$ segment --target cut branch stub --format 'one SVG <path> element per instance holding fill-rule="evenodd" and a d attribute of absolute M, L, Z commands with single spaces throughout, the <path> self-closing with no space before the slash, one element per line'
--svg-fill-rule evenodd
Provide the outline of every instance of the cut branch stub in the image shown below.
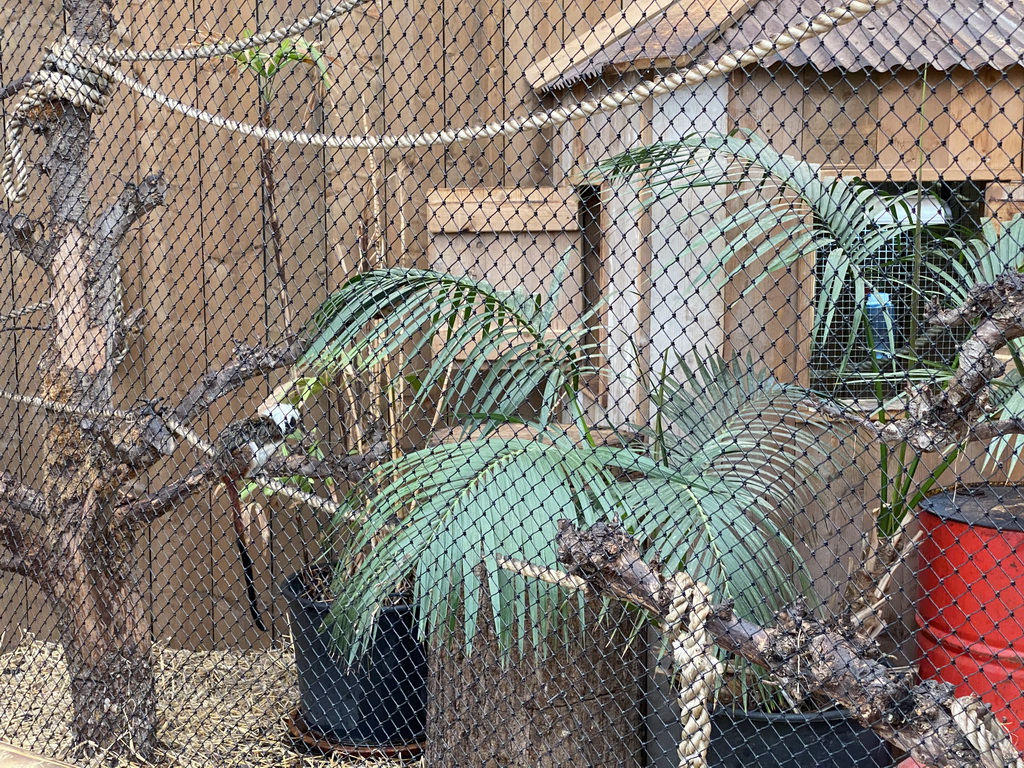
<path fill-rule="evenodd" d="M 645 562 L 639 544 L 620 527 L 599 522 L 585 530 L 578 529 L 569 520 L 558 520 L 557 549 L 557 561 L 567 567 L 569 574 L 586 579 L 593 590 L 636 604 L 663 617 L 667 609 L 667 601 L 659 566 Z"/>
<path fill-rule="evenodd" d="M 3 472 L 0 476 L 0 505 L 8 505 L 14 509 L 40 519 L 45 517 L 47 510 L 45 498 L 41 493 L 20 483 L 10 474 Z"/>
<path fill-rule="evenodd" d="M 49 261 L 46 257 L 46 244 L 44 240 L 44 225 L 39 221 L 31 219 L 23 213 L 12 215 L 0 209 L 0 233 L 6 235 L 11 244 L 31 260 L 45 268 L 49 268 Z"/>

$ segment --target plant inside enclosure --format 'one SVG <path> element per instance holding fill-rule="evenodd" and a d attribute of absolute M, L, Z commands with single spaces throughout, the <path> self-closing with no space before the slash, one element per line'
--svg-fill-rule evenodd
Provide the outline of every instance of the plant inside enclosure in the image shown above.
<path fill-rule="evenodd" d="M 259 95 L 258 125 L 266 130 L 272 127 L 272 107 L 276 94 L 276 81 L 279 75 L 292 65 L 304 64 L 315 68 L 318 75 L 318 90 L 322 98 L 330 88 L 329 64 L 326 56 L 316 44 L 301 38 L 285 38 L 271 51 L 256 47 L 231 54 L 240 69 L 256 76 Z M 277 206 L 276 160 L 273 142 L 261 137 L 259 163 L 264 219 L 266 226 L 263 247 L 265 261 L 264 272 L 270 274 L 270 264 L 274 265 L 280 311 L 280 324 L 287 331 L 293 327 L 293 311 L 289 295 L 284 253 L 282 228 Z M 243 34 L 244 39 L 252 36 L 248 31 Z"/>
<path fill-rule="evenodd" d="M 914 311 L 909 332 L 897 335 L 891 313 L 878 311 L 879 286 L 884 279 L 919 309 L 963 303 L 973 286 L 993 282 L 1006 271 L 1019 272 L 1024 265 L 1024 216 L 1001 225 L 988 220 L 973 237 L 942 226 L 927 237 L 921 211 L 923 190 L 888 197 L 855 180 L 825 177 L 817 166 L 779 153 L 756 135 L 697 135 L 628 152 L 605 163 L 593 173 L 601 179 L 634 181 L 649 191 L 640 204 L 669 200 L 691 188 L 715 188 L 721 192 L 682 216 L 710 216 L 713 222 L 687 245 L 705 266 L 696 280 L 713 280 L 719 287 L 742 276 L 749 292 L 766 280 L 778 278 L 800 260 L 816 261 L 817 282 L 810 323 L 813 349 L 838 349 L 840 354 L 831 361 L 829 395 L 857 391 L 869 417 L 884 424 L 909 407 L 883 383 L 889 378 L 940 390 L 958 369 L 962 338 L 943 325 L 922 328 Z M 938 459 L 925 469 L 924 451 L 906 441 L 878 442 L 879 506 L 875 512 L 876 528 L 863 562 L 871 573 L 855 574 L 848 595 L 863 590 L 880 599 L 877 583 L 889 581 L 910 512 L 935 488 L 968 445 L 954 440 L 940 448 Z M 1012 339 L 1007 346 L 1012 363 L 1006 375 L 993 381 L 989 413 L 980 420 L 1019 418 L 1024 412 L 1020 339 Z M 1018 467 L 1017 435 L 995 437 L 981 466 L 982 472 Z M 937 354 L 937 342 L 945 335 L 949 353 Z M 850 382 L 866 384 L 852 391 Z"/>
<path fill-rule="evenodd" d="M 493 608 L 493 631 L 504 651 L 546 648 L 540 639 L 558 631 L 583 603 L 568 605 L 559 590 L 503 570 L 502 555 L 553 567 L 553 543 L 561 517 L 586 526 L 598 520 L 619 520 L 667 555 L 671 569 L 683 567 L 713 585 L 721 598 L 736 599 L 739 612 L 760 619 L 798 594 L 806 594 L 807 580 L 794 529 L 805 533 L 819 523 L 804 511 L 824 488 L 825 467 L 839 461 L 815 440 L 812 415 L 795 409 L 802 394 L 743 364 L 712 357 L 706 363 L 667 370 L 649 387 L 657 415 L 652 428 L 598 429 L 580 401 L 580 384 L 593 370 L 594 351 L 581 342 L 588 330 L 587 317 L 563 332 L 553 328 L 559 278 L 545 296 L 499 291 L 482 281 L 420 270 L 382 270 L 354 277 L 319 310 L 314 321 L 321 332 L 308 351 L 306 362 L 323 367 L 380 359 L 404 349 L 409 362 L 427 350 L 437 350 L 429 363 L 398 370 L 394 376 L 416 380 L 415 405 L 434 397 L 462 426 L 461 439 L 426 446 L 383 464 L 350 495 L 337 522 L 351 537 L 335 581 L 334 633 L 347 652 L 355 654 L 371 632 L 375 614 L 396 584 L 411 575 L 422 629 L 436 638 L 463 637 L 471 648 L 480 628 L 482 593 Z"/>
<path fill-rule="evenodd" d="M 825 176 L 817 165 L 778 152 L 756 134 L 694 134 L 673 142 L 663 142 L 624 153 L 596 167 L 594 179 L 631 180 L 648 192 L 639 198 L 643 205 L 675 199 L 681 192 L 696 188 L 716 190 L 698 207 L 680 211 L 680 216 L 711 220 L 687 245 L 688 251 L 703 267 L 693 282 L 713 281 L 717 288 L 739 278 L 745 280 L 744 296 L 768 280 L 783 276 L 799 261 L 816 264 L 817 283 L 812 308 L 812 358 L 827 358 L 830 390 L 842 395 L 851 381 L 861 380 L 871 387 L 883 378 L 924 376 L 923 365 L 934 357 L 934 349 L 921 350 L 931 339 L 916 332 L 914 322 L 906 335 L 897 331 L 891 311 L 883 311 L 887 287 L 896 283 L 908 306 L 923 304 L 921 281 L 901 275 L 919 275 L 920 267 L 903 269 L 901 261 L 922 257 L 903 246 L 923 229 L 918 191 L 888 196 L 855 179 Z M 945 239 L 948 228 L 928 241 L 938 257 L 921 263 L 943 265 L 952 244 Z"/>

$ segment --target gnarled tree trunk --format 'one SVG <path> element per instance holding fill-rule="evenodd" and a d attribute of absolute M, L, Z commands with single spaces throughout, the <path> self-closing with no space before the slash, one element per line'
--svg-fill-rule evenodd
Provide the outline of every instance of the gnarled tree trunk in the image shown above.
<path fill-rule="evenodd" d="M 189 436 L 188 424 L 218 399 L 253 378 L 294 362 L 302 350 L 294 338 L 276 349 L 240 348 L 232 364 L 203 376 L 170 415 L 160 415 L 146 402 L 130 412 L 115 411 L 113 381 L 125 339 L 142 314 L 123 312 L 120 270 L 120 244 L 134 222 L 164 201 L 167 185 L 159 173 L 127 187 L 115 201 L 93 215 L 88 194 L 93 136 L 90 109 L 70 103 L 58 94 L 45 95 L 17 114 L 22 125 L 42 132 L 47 144 L 38 166 L 49 178 L 49 220 L 42 223 L 0 208 L 0 232 L 34 267 L 46 271 L 51 287 L 51 331 L 37 392 L 22 396 L 47 412 L 43 487 L 31 488 L 0 474 L 0 569 L 33 579 L 42 587 L 55 614 L 70 673 L 74 741 L 88 749 L 149 760 L 156 745 L 156 702 L 141 546 L 148 525 L 217 479 L 209 462 L 145 498 L 131 498 L 131 480 L 176 449 L 173 434 Z M 110 0 L 64 0 L 70 46 L 107 46 L 112 28 Z M 0 97 L 7 98 L 19 89 L 0 87 Z"/>

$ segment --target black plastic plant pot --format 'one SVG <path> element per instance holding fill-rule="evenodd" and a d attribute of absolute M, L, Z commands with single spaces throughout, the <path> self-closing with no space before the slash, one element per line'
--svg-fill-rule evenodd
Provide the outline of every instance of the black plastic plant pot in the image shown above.
<path fill-rule="evenodd" d="M 888 745 L 880 736 L 856 723 L 845 712 L 837 710 L 820 713 L 777 714 L 753 711 L 747 712 L 720 709 L 712 716 L 712 735 L 708 758 L 708 768 L 859 768 L 886 768 L 894 764 Z"/>
<path fill-rule="evenodd" d="M 362 658 L 350 666 L 340 659 L 324 626 L 331 604 L 308 597 L 308 584 L 330 576 L 325 566 L 320 571 L 300 572 L 285 579 L 282 589 L 289 607 L 299 686 L 299 715 L 308 730 L 325 739 L 340 745 L 363 747 L 384 747 L 422 742 L 425 733 L 427 663 L 423 645 L 417 639 L 413 609 L 406 604 L 381 608 L 374 641 Z"/>

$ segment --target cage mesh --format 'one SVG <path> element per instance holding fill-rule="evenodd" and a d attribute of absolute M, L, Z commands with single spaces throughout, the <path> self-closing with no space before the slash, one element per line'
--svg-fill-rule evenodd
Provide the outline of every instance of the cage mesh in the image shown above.
<path fill-rule="evenodd" d="M 726 1 L 333 0 L 5 0 L 0 10 L 0 177 L 0 765 L 22 753 L 83 766 L 768 767 L 1024 765 L 1024 529 L 1018 435 L 1024 432 L 1024 80 L 1022 7 L 1016 0 Z"/>

